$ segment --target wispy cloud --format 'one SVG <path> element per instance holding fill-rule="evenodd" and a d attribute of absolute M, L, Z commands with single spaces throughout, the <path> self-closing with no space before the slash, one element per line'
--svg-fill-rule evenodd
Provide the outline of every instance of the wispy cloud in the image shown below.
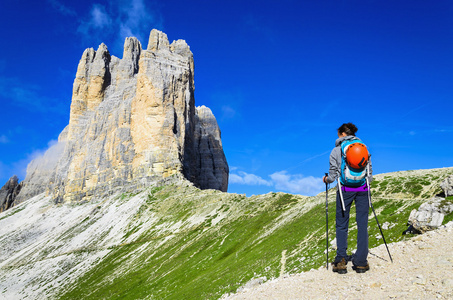
<path fill-rule="evenodd" d="M 9 139 L 4 135 L 0 135 L 0 144 L 5 144 L 9 143 Z"/>
<path fill-rule="evenodd" d="M 59 143 L 55 140 L 48 141 L 47 147 L 41 149 L 37 149 L 28 154 L 22 159 L 6 164 L 0 161 L 0 177 L 5 178 L 9 178 L 14 175 L 18 176 L 20 180 L 25 179 L 28 167 L 34 169 L 38 167 L 42 170 L 49 170 L 53 169 L 60 158 L 65 145 L 64 143 Z"/>
<path fill-rule="evenodd" d="M 48 112 L 66 114 L 68 113 L 66 103 L 60 99 L 51 98 L 43 95 L 39 86 L 24 83 L 19 80 L 20 79 L 0 77 L 0 97 L 9 100 L 10 103 L 33 112 Z"/>
<path fill-rule="evenodd" d="M 133 0 L 131 1 L 126 1 L 120 2 L 119 9 L 119 19 L 120 35 L 120 39 L 124 40 L 127 37 L 132 36 L 136 37 L 144 42 L 144 38 L 146 38 L 150 30 L 154 27 L 162 28 L 162 21 L 161 14 L 154 10 L 150 9 L 147 5 L 149 2 L 147 3 L 142 0 Z"/>
<path fill-rule="evenodd" d="M 49 171 L 54 169 L 57 165 L 58 161 L 59 161 L 64 150 L 65 144 L 64 142 L 59 142 L 56 140 L 52 140 L 48 142 L 47 148 L 37 150 L 33 152 L 26 157 L 28 158 L 23 161 L 28 161 L 26 168 L 27 172 L 32 172 L 37 169 L 41 170 Z"/>
<path fill-rule="evenodd" d="M 75 16 L 77 15 L 76 11 L 69 7 L 57 0 L 47 0 L 48 3 L 55 9 L 62 14 L 66 16 Z"/>
<path fill-rule="evenodd" d="M 222 108 L 222 117 L 221 115 L 222 120 L 227 119 L 233 119 L 236 115 L 236 110 L 230 106 L 228 105 L 223 105 Z"/>
<path fill-rule="evenodd" d="M 321 119 L 323 119 L 333 114 L 335 115 L 339 113 L 337 112 L 340 111 L 340 107 L 341 103 L 340 100 L 336 99 L 328 102 L 324 104 L 324 108 L 323 109 L 320 113 L 319 115 Z"/>
<path fill-rule="evenodd" d="M 107 14 L 104 6 L 99 4 L 94 4 L 90 12 L 91 16 L 89 23 L 89 25 L 95 28 L 99 29 L 103 29 L 112 24 L 112 21 L 109 15 Z"/>
<path fill-rule="evenodd" d="M 411 137 L 424 135 L 422 136 L 428 136 L 442 134 L 446 134 L 451 133 L 453 132 L 453 128 L 451 127 L 447 127 L 443 128 L 432 128 L 424 129 L 404 130 L 400 130 L 393 133 L 397 136 L 401 136 L 406 137 L 408 136 Z"/>
<path fill-rule="evenodd" d="M 105 5 L 94 3 L 90 8 L 89 13 L 82 17 L 78 28 L 78 32 L 84 40 L 91 43 L 95 42 L 99 44 L 101 40 L 107 44 L 113 40 L 114 45 L 109 45 L 117 51 L 122 50 L 125 38 L 133 36 L 138 38 L 143 43 L 147 42 L 148 35 L 152 28 L 156 28 L 161 29 L 162 25 L 162 18 L 160 12 L 156 9 L 151 7 L 151 2 L 147 2 L 143 0 L 134 0 L 130 1 L 120 0 L 115 0 L 106 3 Z"/>
<path fill-rule="evenodd" d="M 105 6 L 98 4 L 93 4 L 87 17 L 81 21 L 81 23 L 78 29 L 78 32 L 85 36 L 89 36 L 95 32 L 100 30 L 107 29 L 108 33 L 111 30 L 109 25 L 113 24 L 112 23 L 112 19 L 106 11 Z"/>
<path fill-rule="evenodd" d="M 421 104 L 421 105 L 415 107 L 410 110 L 406 111 L 406 113 L 405 114 L 401 114 L 398 118 L 398 121 L 403 119 L 412 114 L 420 110 L 429 105 L 431 105 L 434 103 L 432 102 L 437 102 L 439 101 L 429 101 L 429 102 Z"/>
<path fill-rule="evenodd" d="M 232 89 L 227 91 L 223 90 L 219 90 L 210 95 L 211 101 L 215 104 L 219 104 L 216 110 L 220 110 L 221 114 L 218 119 L 222 121 L 229 121 L 241 118 L 241 113 L 243 105 L 246 101 L 246 97 L 242 91 Z"/>
<path fill-rule="evenodd" d="M 321 179 L 310 176 L 306 177 L 301 174 L 290 174 L 286 171 L 282 171 L 276 172 L 270 175 L 268 181 L 257 175 L 241 171 L 238 171 L 234 173 L 230 173 L 229 178 L 229 182 L 232 184 L 238 184 L 254 186 L 273 186 L 278 191 L 286 192 L 311 196 L 319 193 L 323 190 L 324 184 Z"/>
<path fill-rule="evenodd" d="M 285 171 L 291 170 L 299 167 L 309 162 L 318 158 L 326 155 L 330 153 L 332 151 L 330 150 L 324 152 L 323 153 L 317 154 L 308 158 L 307 158 L 299 163 L 296 164 L 284 170 Z"/>

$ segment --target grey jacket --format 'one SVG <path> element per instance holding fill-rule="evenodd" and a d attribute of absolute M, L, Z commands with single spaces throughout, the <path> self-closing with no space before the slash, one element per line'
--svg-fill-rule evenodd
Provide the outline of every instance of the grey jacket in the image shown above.
<path fill-rule="evenodd" d="M 347 137 L 342 137 L 338 138 L 335 142 L 335 147 L 332 151 L 330 155 L 330 164 L 329 173 L 326 179 L 327 183 L 331 183 L 335 181 L 340 175 L 341 169 L 341 163 L 342 159 L 341 154 L 341 143 L 346 140 L 350 140 L 356 138 L 355 136 L 345 136 Z M 368 176 L 370 183 L 372 180 L 372 167 L 371 160 L 370 158 L 369 165 L 369 176 Z"/>

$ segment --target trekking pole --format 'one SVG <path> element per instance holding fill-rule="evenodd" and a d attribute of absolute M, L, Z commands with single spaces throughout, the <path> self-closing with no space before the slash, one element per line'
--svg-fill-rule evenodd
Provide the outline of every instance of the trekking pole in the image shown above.
<path fill-rule="evenodd" d="M 328 258 L 329 245 L 328 236 L 328 184 L 326 181 L 326 268 L 328 271 L 328 263 L 329 265 Z M 326 178 L 328 175 L 326 172 L 325 174 Z"/>
<path fill-rule="evenodd" d="M 371 207 L 376 220 L 378 226 L 382 237 L 386 248 L 390 258 L 390 259 L 393 264 L 393 260 L 392 258 L 389 250 L 384 236 L 376 214 L 373 206 L 371 200 L 371 187 L 369 183 L 368 177 L 366 177 L 367 184 L 368 188 L 369 200 L 370 207 Z"/>
<path fill-rule="evenodd" d="M 346 212 L 345 207 L 344 200 L 342 191 L 342 187 L 341 183 L 340 178 L 337 179 L 338 187 L 338 192 L 340 196 L 341 203 L 342 209 L 342 214 L 344 218 L 345 215 L 345 210 Z"/>

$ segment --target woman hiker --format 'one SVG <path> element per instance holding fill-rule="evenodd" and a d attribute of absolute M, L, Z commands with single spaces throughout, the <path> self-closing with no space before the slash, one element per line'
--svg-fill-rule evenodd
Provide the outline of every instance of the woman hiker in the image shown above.
<path fill-rule="evenodd" d="M 350 150 L 345 145 L 351 146 L 353 140 L 360 141 L 352 144 L 361 144 L 361 148 L 355 152 L 365 155 L 362 148 L 366 148 L 355 135 L 358 129 L 353 123 L 345 123 L 338 128 L 338 138 L 335 143 L 335 147 L 330 154 L 330 166 L 328 176 L 324 176 L 323 181 L 327 184 L 333 182 L 341 177 L 338 186 L 336 200 L 336 229 L 337 251 L 335 261 L 332 263 L 334 272 L 341 274 L 347 273 L 347 261 L 352 260 L 352 269 L 359 273 L 363 273 L 369 270 L 367 258 L 368 254 L 368 216 L 369 210 L 368 187 L 366 182 L 366 178 L 351 183 L 344 179 L 342 164 L 342 159 L 346 159 L 346 155 L 342 157 L 342 152 L 347 152 Z M 353 200 L 355 200 L 356 212 L 356 218 L 358 230 L 357 237 L 357 249 L 355 253 L 352 257 L 347 255 L 347 242 L 350 210 Z M 368 151 L 366 151 L 365 171 L 362 170 L 363 174 L 368 175 L 370 183 L 372 179 L 371 161 L 369 159 Z M 359 164 L 363 167 L 363 159 Z"/>

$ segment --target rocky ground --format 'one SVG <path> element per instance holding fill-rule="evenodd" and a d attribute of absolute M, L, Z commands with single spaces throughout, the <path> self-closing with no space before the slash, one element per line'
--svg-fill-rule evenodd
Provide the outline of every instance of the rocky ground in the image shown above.
<path fill-rule="evenodd" d="M 453 299 L 453 221 L 442 228 L 411 238 L 410 240 L 388 244 L 394 263 L 390 263 L 385 244 L 370 250 L 371 254 L 369 258 L 370 270 L 363 274 L 359 274 L 352 270 L 350 262 L 348 266 L 348 273 L 343 275 L 333 273 L 330 266 L 328 271 L 325 267 L 294 275 L 285 276 L 260 284 L 264 279 L 257 279 L 253 280 L 240 289 L 238 293 L 233 295 L 225 295 L 222 299 L 395 299 Z"/>

